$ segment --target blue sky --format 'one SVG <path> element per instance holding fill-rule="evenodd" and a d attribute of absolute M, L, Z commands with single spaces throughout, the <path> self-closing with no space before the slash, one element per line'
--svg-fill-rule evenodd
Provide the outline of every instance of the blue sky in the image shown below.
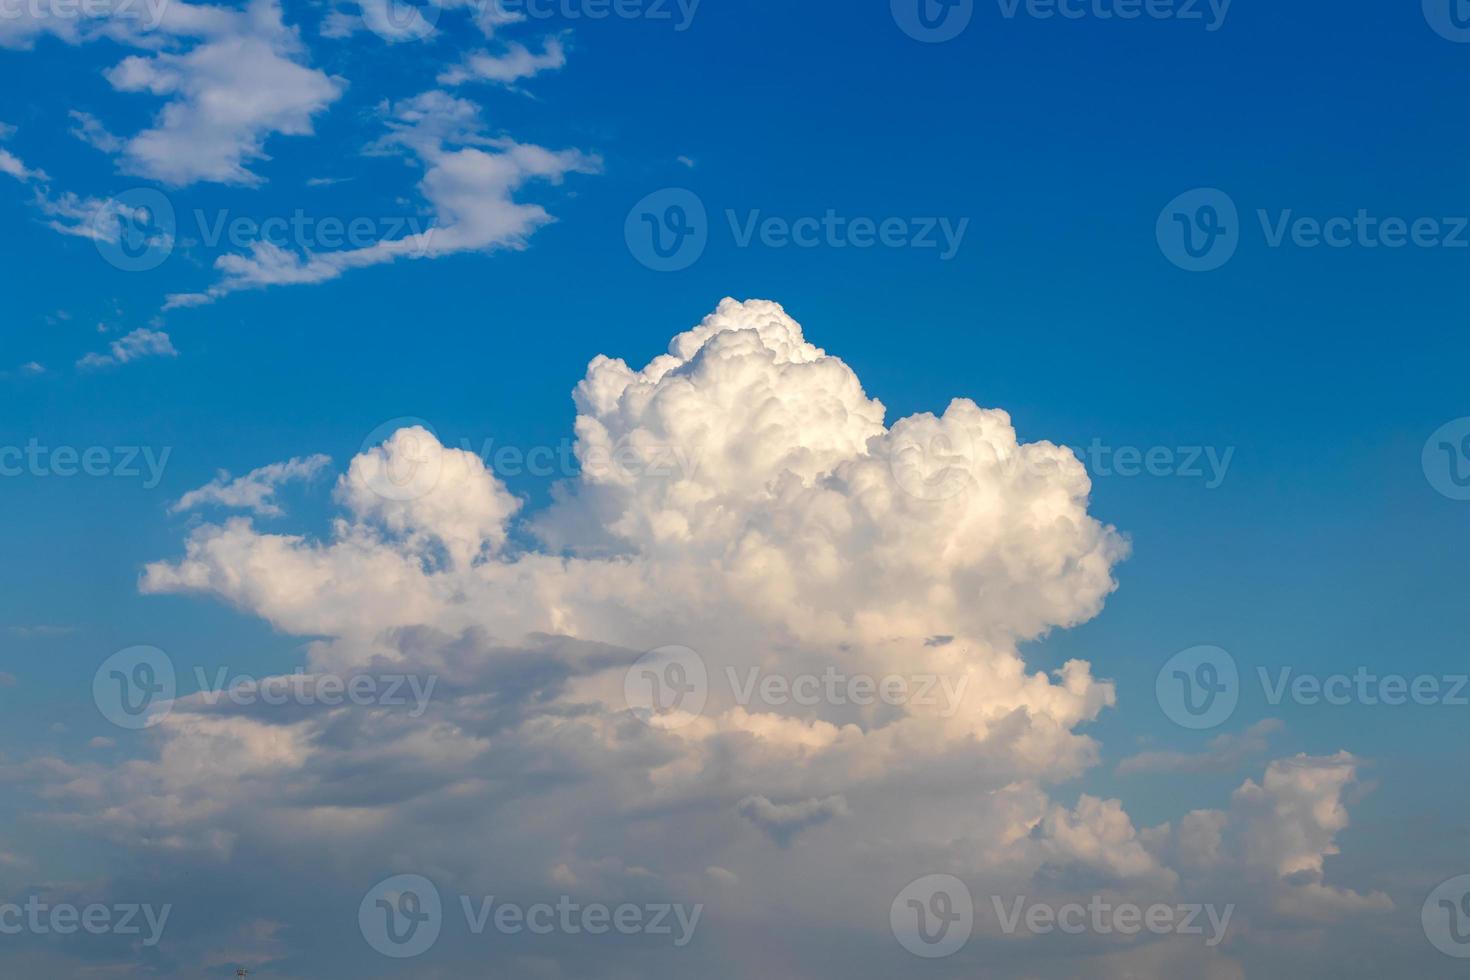
<path fill-rule="evenodd" d="M 687 958 L 574 941 L 506 951 L 502 967 L 581 977 L 602 956 L 623 972 L 784 970 L 793 975 L 1064 975 L 1081 958 L 1100 975 L 1453 975 L 1418 916 L 1433 887 L 1463 872 L 1465 705 L 1268 704 L 1256 670 L 1450 677 L 1464 670 L 1463 585 L 1469 509 L 1420 458 L 1432 433 L 1466 415 L 1463 266 L 1470 254 L 1458 93 L 1470 48 L 1435 2 L 1348 11 L 1334 5 L 1194 4 L 1199 19 L 1105 17 L 1119 2 L 1068 6 L 1075 19 L 979 2 L 956 38 L 927 44 L 902 30 L 903 4 L 663 4 L 668 16 L 588 18 L 583 0 L 537 6 L 519 22 L 490 7 L 446 5 L 427 37 L 386 39 L 356 3 L 215 8 L 171 0 L 156 27 L 117 16 L 0 19 L 0 194 L 8 328 L 0 342 L 1 446 L 102 447 L 109 472 L 136 448 L 137 475 L 63 476 L 29 467 L 2 477 L 8 561 L 0 564 L 0 772 L 0 893 L 22 897 L 55 888 L 214 908 L 230 928 L 182 915 L 156 948 L 0 936 L 0 962 L 58 977 L 140 956 L 150 975 L 180 976 L 250 965 L 260 976 L 316 977 L 341 947 L 367 976 L 461 976 L 485 951 L 458 934 L 415 961 L 374 955 L 351 922 L 357 899 L 373 880 L 448 866 L 406 841 L 369 869 L 382 842 L 354 828 L 351 847 L 321 844 L 300 901 L 271 913 L 262 878 L 277 834 L 312 835 L 281 812 L 302 792 L 205 753 L 206 783 L 252 784 L 268 826 L 152 812 L 103 773 L 180 765 L 182 729 L 118 730 L 92 700 L 92 678 L 106 657 L 141 643 L 168 651 L 188 695 L 196 666 L 255 677 L 344 668 L 357 637 L 223 584 L 143 588 L 145 565 L 180 562 L 189 540 L 243 514 L 255 533 L 331 542 L 347 469 L 405 419 L 426 421 L 446 448 L 570 449 L 579 408 L 570 393 L 599 353 L 641 368 L 727 297 L 778 301 L 811 343 L 840 358 L 893 421 L 965 398 L 1009 413 L 1020 441 L 1164 452 L 1166 475 L 1123 475 L 1093 459 L 1086 516 L 1116 528 L 1131 550 L 1108 564 L 1117 590 L 1008 637 L 1034 672 L 1080 659 L 1115 686 L 1116 704 L 1062 726 L 1094 741 L 1096 758 L 1035 776 L 1053 803 L 1084 819 L 1083 798 L 1121 801 L 1137 833 L 1202 809 L 1222 811 L 1275 760 L 1353 758 L 1339 802 L 1351 818 L 1311 845 L 1336 911 L 1281 911 L 1296 895 L 1231 876 L 1200 879 L 1204 895 L 1240 903 L 1235 934 L 1205 962 L 1098 941 L 1033 953 L 990 935 L 941 960 L 910 959 L 883 924 L 890 878 L 847 879 L 826 864 L 893 841 L 820 764 L 800 786 L 751 768 L 687 798 L 609 807 L 576 836 L 484 837 L 484 847 L 562 854 L 563 878 L 509 860 L 439 887 L 490 895 L 501 872 L 531 894 L 601 895 L 577 861 L 638 863 L 610 839 L 659 827 L 715 854 L 728 820 L 680 818 L 759 797 L 779 810 L 768 851 L 813 857 L 806 880 L 875 897 L 873 920 L 841 905 L 779 933 L 765 959 L 741 948 L 774 860 L 738 841 L 744 895 L 728 907 L 675 881 L 718 860 L 682 854 L 650 872 L 707 911 Z M 1172 722 L 1155 697 L 1155 675 L 1174 653 L 1204 643 L 1230 651 L 1243 675 L 1238 709 L 1220 727 L 1192 732 Z M 724 593 L 666 640 L 559 605 L 570 638 L 637 654 L 666 642 L 771 644 Z M 550 506 L 577 466 L 538 476 L 499 467 L 527 522 L 509 527 L 508 554 L 576 554 L 574 539 L 612 503 L 572 518 Z M 1235 207 L 1233 254 L 1211 272 L 1181 269 L 1155 229 L 1171 200 L 1202 187 Z M 332 460 L 308 477 L 279 479 L 279 512 L 177 503 L 214 479 L 320 453 Z M 673 272 L 648 268 L 636 204 L 661 221 L 675 188 L 703 207 L 697 258 Z M 165 197 L 178 225 L 155 269 L 119 269 L 111 236 L 140 191 Z M 994 867 L 940 845 L 990 830 L 924 827 L 937 836 L 895 845 L 896 875 L 958 874 L 984 907 Z M 1093 855 L 1047 851 L 1040 880 L 1071 894 L 1160 894 Z M 801 245 L 741 238 L 743 228 L 833 215 L 848 229 Z M 249 233 L 210 242 L 209 228 L 299 216 L 317 230 L 253 252 Z M 404 790 L 403 808 L 477 842 L 476 819 Z M 1375 229 L 1334 248 L 1293 222 L 1362 214 Z M 934 608 L 935 632 L 1003 644 L 978 624 Z M 898 245 L 853 246 L 852 223 L 892 221 Z M 944 581 L 983 594 L 1044 587 L 965 574 Z M 1426 244 L 1384 244 L 1384 219 L 1420 224 Z M 431 228 L 418 253 L 389 261 L 378 243 Z M 364 749 L 344 766 L 401 778 L 399 766 Z M 368 228 L 351 247 L 325 241 L 322 219 Z M 523 820 L 548 801 L 527 789 L 502 804 Z M 215 828 L 236 842 L 225 858 L 191 845 Z M 555 767 L 506 782 L 577 780 Z M 1189 757 L 1123 767 L 1122 760 L 1161 751 Z M 480 626 L 502 644 L 518 640 L 488 614 Z M 404 533 L 386 510 L 352 512 Z M 876 554 L 859 548 L 841 559 L 860 571 Z M 934 813 L 962 797 L 913 798 Z M 1209 743 L 1255 731 L 1239 751 Z M 84 819 L 112 805 L 126 820 Z M 562 529 L 538 539 L 539 513 Z"/>

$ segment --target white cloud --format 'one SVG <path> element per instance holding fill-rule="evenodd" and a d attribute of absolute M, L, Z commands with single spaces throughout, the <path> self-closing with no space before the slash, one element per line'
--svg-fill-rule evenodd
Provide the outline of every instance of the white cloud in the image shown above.
<path fill-rule="evenodd" d="M 1357 761 L 1350 756 L 1278 760 L 1233 795 L 1227 809 L 1187 811 L 1177 826 L 1137 828 L 1121 801 L 1083 793 L 1070 806 L 1051 795 L 1098 763 L 1097 744 L 1081 729 L 1115 702 L 1114 686 L 1076 659 L 1049 673 L 1027 667 L 1021 644 L 1099 613 L 1127 544 L 1088 512 L 1089 477 L 1073 453 L 1047 442 L 1021 443 L 1006 413 L 956 398 L 942 414 L 889 421 L 846 363 L 815 346 L 776 303 L 728 301 L 642 368 L 599 355 L 575 390 L 578 476 L 547 511 L 530 516 L 478 456 L 444 446 L 424 428 L 406 428 L 351 460 L 333 492 L 342 513 L 318 536 L 264 532 L 245 516 L 191 528 L 181 557 L 145 567 L 144 593 L 210 595 L 305 641 L 308 672 L 407 672 L 439 682 L 422 716 L 386 706 L 248 708 L 188 695 L 152 730 L 157 751 L 122 767 L 50 759 L 0 765 L 0 777 L 43 794 L 64 820 L 138 853 L 177 881 L 230 877 L 233 923 L 288 916 L 281 896 L 309 883 L 311 911 L 340 907 L 348 922 L 367 883 L 406 869 L 431 875 L 446 893 L 587 896 L 713 903 L 703 944 L 681 951 L 676 971 L 646 969 L 638 951 L 600 947 L 592 965 L 570 944 L 542 955 L 545 969 L 573 975 L 737 975 L 831 975 L 834 951 L 854 957 L 853 975 L 892 975 L 889 902 L 909 880 L 939 870 L 962 877 L 977 893 L 1068 900 L 1099 891 L 1138 902 L 1239 899 L 1238 927 L 1320 942 L 1319 928 L 1386 908 L 1383 895 L 1328 882 Z M 945 677 L 965 692 L 952 712 L 914 698 L 894 703 L 742 701 L 726 678 L 749 672 Z M 624 701 L 627 672 L 643 652 L 671 644 L 695 647 L 709 678 L 703 711 L 640 716 Z M 1087 952 L 1088 975 L 1242 975 L 1230 949 L 1114 937 Z M 1023 976 L 1076 976 L 1073 951 L 1031 942 Z M 989 935 L 953 961 L 951 976 L 971 976 L 995 946 L 1026 940 Z M 456 123 L 434 112 L 403 136 L 439 144 Z M 516 951 L 477 947 L 472 962 L 530 973 Z M 674 446 L 697 466 L 658 467 Z M 620 466 L 597 463 L 615 448 Z"/>
<path fill-rule="evenodd" d="M 74 124 L 70 132 L 75 137 L 101 151 L 110 155 L 116 154 L 124 149 L 126 145 L 125 141 L 108 131 L 104 125 L 94 116 L 89 113 L 73 109 L 69 114 Z"/>
<path fill-rule="evenodd" d="M 331 462 L 331 458 L 322 453 L 303 458 L 296 458 L 258 468 L 241 477 L 232 479 L 228 473 L 223 471 L 210 483 L 182 495 L 171 507 L 172 512 L 177 513 L 207 505 L 249 510 L 260 516 L 277 516 L 282 512 L 274 499 L 275 492 L 284 484 L 295 481 L 307 481 L 321 473 Z"/>
<path fill-rule="evenodd" d="M 534 53 L 518 42 L 511 42 L 501 54 L 495 55 L 483 51 L 469 54 L 460 65 L 446 70 L 439 75 L 438 82 L 443 85 L 455 86 L 474 81 L 485 81 L 508 85 L 522 79 L 531 78 L 544 71 L 560 70 L 567 62 L 562 42 L 554 36 L 544 40 L 542 53 Z"/>
<path fill-rule="evenodd" d="M 199 38 L 199 43 L 184 53 L 166 51 L 128 57 L 107 72 L 107 78 L 118 91 L 150 93 L 168 100 L 151 127 L 124 141 L 121 161 L 125 171 L 176 186 L 205 181 L 233 184 L 259 184 L 262 179 L 247 166 L 265 157 L 265 141 L 272 135 L 311 135 L 313 118 L 339 98 L 346 84 L 304 64 L 305 52 L 294 30 L 284 26 L 277 0 L 254 0 L 244 11 L 180 4 L 169 6 L 163 29 L 179 37 Z"/>
<path fill-rule="evenodd" d="M 166 333 L 146 328 L 139 328 L 111 343 L 107 353 L 89 353 L 76 362 L 78 367 L 84 369 L 95 369 L 114 366 L 149 357 L 175 357 L 178 353 Z"/>
<path fill-rule="evenodd" d="M 119 225 L 109 214 L 118 212 L 123 206 L 114 201 L 80 196 L 71 192 L 55 192 L 50 185 L 51 178 L 42 170 L 28 167 L 15 155 L 0 147 L 0 172 L 16 179 L 29 186 L 32 190 L 34 206 L 49 219 L 45 225 L 55 231 L 65 235 L 103 241 L 116 241 Z M 15 130 L 0 131 L 0 139 L 8 138 Z"/>
<path fill-rule="evenodd" d="M 1238 735 L 1226 733 L 1212 739 L 1204 752 L 1195 754 L 1172 751 L 1147 751 L 1121 760 L 1117 768 L 1119 776 L 1142 772 L 1178 772 L 1227 770 L 1237 768 L 1248 759 L 1266 753 L 1271 736 L 1284 730 L 1284 723 L 1276 719 L 1265 719 L 1255 723 Z"/>
<path fill-rule="evenodd" d="M 296 253 L 262 240 L 247 254 L 224 255 L 214 263 L 223 279 L 203 293 L 176 294 L 167 298 L 167 308 L 201 305 L 238 290 L 274 285 L 315 283 L 335 279 L 348 271 L 393 262 L 401 258 L 431 258 L 460 253 L 523 248 L 531 233 L 554 219 L 539 205 L 517 202 L 512 195 L 528 182 L 536 179 L 558 184 L 568 173 L 591 173 L 599 169 L 599 160 L 575 150 L 553 151 L 537 146 L 486 137 L 475 105 L 433 90 L 390 107 L 386 121 L 390 133 L 375 144 L 376 153 L 409 152 L 425 169 L 419 188 L 433 218 L 425 231 L 351 250 Z"/>

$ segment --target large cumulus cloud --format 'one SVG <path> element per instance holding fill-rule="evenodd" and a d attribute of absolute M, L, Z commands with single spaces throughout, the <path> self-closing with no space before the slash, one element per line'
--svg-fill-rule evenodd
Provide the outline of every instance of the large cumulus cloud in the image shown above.
<path fill-rule="evenodd" d="M 277 972 L 310 975 L 309 941 L 267 897 L 265 868 L 300 882 L 349 920 L 364 887 L 393 872 L 428 874 L 449 894 L 566 895 L 609 901 L 646 896 L 707 905 L 700 941 L 665 962 L 643 947 L 460 948 L 452 939 L 401 974 L 374 958 L 372 975 L 455 976 L 472 960 L 545 975 L 895 975 L 913 966 L 888 932 L 888 904 L 909 879 L 934 871 L 959 875 L 976 894 L 1208 901 L 1217 895 L 1320 919 L 1383 909 L 1387 899 L 1326 885 L 1323 865 L 1347 819 L 1341 802 L 1358 764 L 1350 755 L 1278 761 L 1219 810 L 1194 810 L 1173 824 L 1139 829 L 1118 799 L 1053 796 L 1096 761 L 1098 746 L 1082 729 L 1115 701 L 1114 687 L 1077 659 L 1051 674 L 1026 667 L 1022 642 L 1094 617 L 1113 588 L 1125 539 L 1088 513 L 1089 477 L 1071 452 L 1047 442 L 1020 443 L 1006 413 L 957 398 L 943 412 L 891 422 L 844 362 L 813 345 L 777 303 L 728 301 L 643 368 L 599 355 L 575 390 L 578 475 L 546 510 L 530 515 L 483 461 L 419 428 L 403 428 L 349 462 L 333 493 L 341 513 L 320 537 L 275 533 L 240 515 L 194 526 L 180 556 L 145 568 L 144 592 L 210 595 L 305 639 L 308 672 L 402 671 L 436 678 L 435 695 L 421 715 L 386 706 L 266 710 L 187 696 L 152 732 L 156 751 L 113 772 L 55 760 L 13 770 L 86 830 L 150 852 L 174 876 L 203 864 L 247 879 L 230 897 L 280 951 Z M 1015 975 L 1065 975 L 1080 955 L 1098 976 L 1161 970 L 1239 976 L 1230 946 L 1093 936 L 1060 956 L 1002 934 L 984 906 L 974 946 L 937 970 L 971 976 L 980 957 L 1015 965 Z M 740 696 L 742 677 L 829 675 L 936 680 L 942 698 L 761 700 Z M 698 710 L 631 711 L 625 681 L 638 658 L 674 644 L 693 652 L 707 679 Z M 240 937 L 222 930 L 180 960 L 200 963 Z"/>

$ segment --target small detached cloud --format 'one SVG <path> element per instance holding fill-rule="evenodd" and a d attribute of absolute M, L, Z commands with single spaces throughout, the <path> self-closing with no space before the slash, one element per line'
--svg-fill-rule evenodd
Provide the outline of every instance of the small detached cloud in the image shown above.
<path fill-rule="evenodd" d="M 459 65 L 442 72 L 437 79 L 441 85 L 456 86 L 469 82 L 484 81 L 507 85 L 523 79 L 530 78 L 544 71 L 559 70 L 566 64 L 565 50 L 558 38 L 547 38 L 540 54 L 534 53 L 520 43 L 511 43 L 502 54 L 494 55 L 484 52 L 472 53 Z"/>
<path fill-rule="evenodd" d="M 304 458 L 295 458 L 256 469 L 243 476 L 232 479 L 228 473 L 223 471 L 210 483 L 184 494 L 170 509 L 175 514 L 206 505 L 216 505 L 229 508 L 248 510 L 259 516 L 279 516 L 282 512 L 274 499 L 275 492 L 283 485 L 295 481 L 311 480 L 331 464 L 331 458 L 323 453 Z"/>
<path fill-rule="evenodd" d="M 1285 729 L 1284 723 L 1277 719 L 1263 719 L 1239 734 L 1223 734 L 1211 740 L 1204 752 L 1195 754 L 1170 751 L 1155 751 L 1145 752 L 1123 759 L 1117 767 L 1117 774 L 1124 775 L 1148 772 L 1227 771 L 1238 768 L 1248 760 L 1265 754 L 1269 748 L 1270 737 Z"/>
<path fill-rule="evenodd" d="M 820 799 L 814 798 L 791 804 L 776 804 L 764 796 L 753 795 L 744 798 L 737 804 L 737 812 L 757 826 L 781 847 L 786 847 L 799 832 L 847 815 L 849 811 L 845 798 L 839 794 Z"/>
<path fill-rule="evenodd" d="M 297 252 L 263 240 L 253 243 L 248 254 L 224 254 L 214 264 L 221 278 L 204 292 L 168 295 L 164 310 L 204 305 L 236 291 L 278 285 L 319 283 L 337 278 L 348 271 L 410 259 L 434 258 L 463 253 L 525 248 L 531 234 L 554 219 L 541 205 L 516 201 L 515 194 L 531 181 L 559 185 L 567 174 L 600 171 L 601 159 L 575 150 L 556 151 L 486 135 L 477 106 L 439 91 L 432 91 L 385 107 L 388 134 L 373 144 L 370 152 L 383 155 L 405 154 L 425 168 L 418 188 L 430 212 L 429 225 L 395 238 L 386 238 L 360 248 Z"/>
<path fill-rule="evenodd" d="M 119 153 L 125 148 L 127 142 L 112 133 L 95 117 L 88 113 L 78 110 L 73 110 L 68 114 L 73 123 L 70 134 L 100 151 L 111 155 Z"/>
<path fill-rule="evenodd" d="M 72 626 L 50 625 L 17 625 L 5 627 L 5 632 L 11 635 L 26 638 L 56 637 L 68 635 L 77 632 L 77 628 Z"/>
<path fill-rule="evenodd" d="M 139 328 L 110 344 L 107 354 L 92 352 L 77 361 L 77 368 L 91 370 L 115 366 L 149 357 L 176 357 L 178 353 L 167 334 L 161 331 Z"/>

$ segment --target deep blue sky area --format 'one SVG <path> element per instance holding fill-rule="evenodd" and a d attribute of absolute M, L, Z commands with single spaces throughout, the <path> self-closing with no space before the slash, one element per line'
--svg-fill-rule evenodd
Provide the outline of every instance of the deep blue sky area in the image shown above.
<path fill-rule="evenodd" d="M 168 449 L 162 478 L 0 477 L 0 672 L 0 744 L 6 757 L 72 752 L 111 730 L 88 697 L 93 670 L 110 651 L 141 642 L 169 650 L 181 665 L 287 672 L 300 663 L 302 641 L 212 600 L 138 593 L 143 564 L 177 556 L 196 515 L 169 513 L 172 501 L 216 476 L 323 451 L 341 469 L 380 423 L 403 416 L 430 420 L 447 444 L 553 445 L 572 436 L 572 388 L 599 352 L 641 366 L 727 296 L 778 300 L 816 344 L 847 361 L 892 420 L 964 397 L 1010 412 L 1022 440 L 1231 454 L 1223 478 L 1095 472 L 1091 512 L 1124 533 L 1133 550 L 1100 617 L 1025 646 L 1036 670 L 1079 657 L 1117 684 L 1118 705 L 1083 730 L 1100 741 L 1100 764 L 1055 794 L 1121 795 L 1140 828 L 1219 806 L 1263 760 L 1212 771 L 1115 774 L 1118 761 L 1141 750 L 1200 751 L 1211 738 L 1277 717 L 1271 756 L 1349 751 L 1363 760 L 1364 792 L 1338 842 L 1359 883 L 1392 893 L 1410 873 L 1443 877 L 1464 867 L 1466 706 L 1269 705 L 1255 669 L 1448 675 L 1466 670 L 1465 600 L 1470 504 L 1437 492 L 1420 459 L 1431 432 L 1470 413 L 1470 242 L 1465 93 L 1470 49 L 1432 30 L 1418 4 L 1233 3 L 1216 31 L 1200 21 L 1007 18 L 997 2 L 977 2 L 969 28 L 948 43 L 921 44 L 897 28 L 887 3 L 703 1 L 687 31 L 659 21 L 551 19 L 516 37 L 562 33 L 567 65 L 516 86 L 470 85 L 458 93 L 481 107 L 490 136 L 598 155 L 599 169 L 516 193 L 555 218 L 515 247 L 357 269 L 329 282 L 238 291 L 207 305 L 163 311 L 165 295 L 208 288 L 218 250 L 184 240 L 157 270 L 129 273 L 105 263 L 91 241 L 47 228 L 30 184 L 0 175 L 0 444 Z M 184 228 L 197 208 L 232 216 L 426 214 L 411 159 L 363 150 L 382 135 L 382 104 L 424 92 L 474 29 L 445 11 L 437 41 L 391 45 L 370 34 L 321 38 L 322 7 L 286 4 L 318 67 L 349 82 L 306 135 L 270 135 L 255 185 L 159 185 L 68 134 L 67 111 L 80 108 L 125 134 L 148 126 L 159 100 L 113 89 L 102 73 L 135 50 L 105 39 L 79 45 L 41 36 L 31 49 L 0 50 L 0 121 L 16 129 L 0 146 L 49 175 L 50 189 L 103 199 L 136 186 L 164 186 Z M 952 259 L 935 249 L 741 246 L 730 222 L 822 215 L 968 222 Z M 1200 643 L 1228 649 L 1243 673 L 1240 706 L 1225 726 L 1185 732 L 1155 703 L 1154 678 L 1170 655 Z M 1214 271 L 1188 271 L 1171 262 L 1155 234 L 1161 208 L 1191 188 L 1218 188 L 1237 208 L 1235 255 Z M 706 207 L 707 248 L 687 269 L 647 269 L 624 238 L 630 207 L 664 188 L 688 188 Z M 1436 222 L 1460 238 L 1439 247 L 1271 245 L 1265 222 L 1359 214 Z M 289 490 L 276 530 L 318 535 L 334 509 L 327 480 Z M 166 331 L 177 353 L 91 370 L 75 363 L 140 328 Z M 43 846 L 52 830 L 21 818 L 17 797 L 0 796 L 8 839 Z M 509 487 L 537 507 L 550 499 L 550 479 L 508 475 Z M 1417 931 L 1418 897 L 1391 913 L 1404 930 Z M 79 873 L 91 855 L 60 858 Z"/>

